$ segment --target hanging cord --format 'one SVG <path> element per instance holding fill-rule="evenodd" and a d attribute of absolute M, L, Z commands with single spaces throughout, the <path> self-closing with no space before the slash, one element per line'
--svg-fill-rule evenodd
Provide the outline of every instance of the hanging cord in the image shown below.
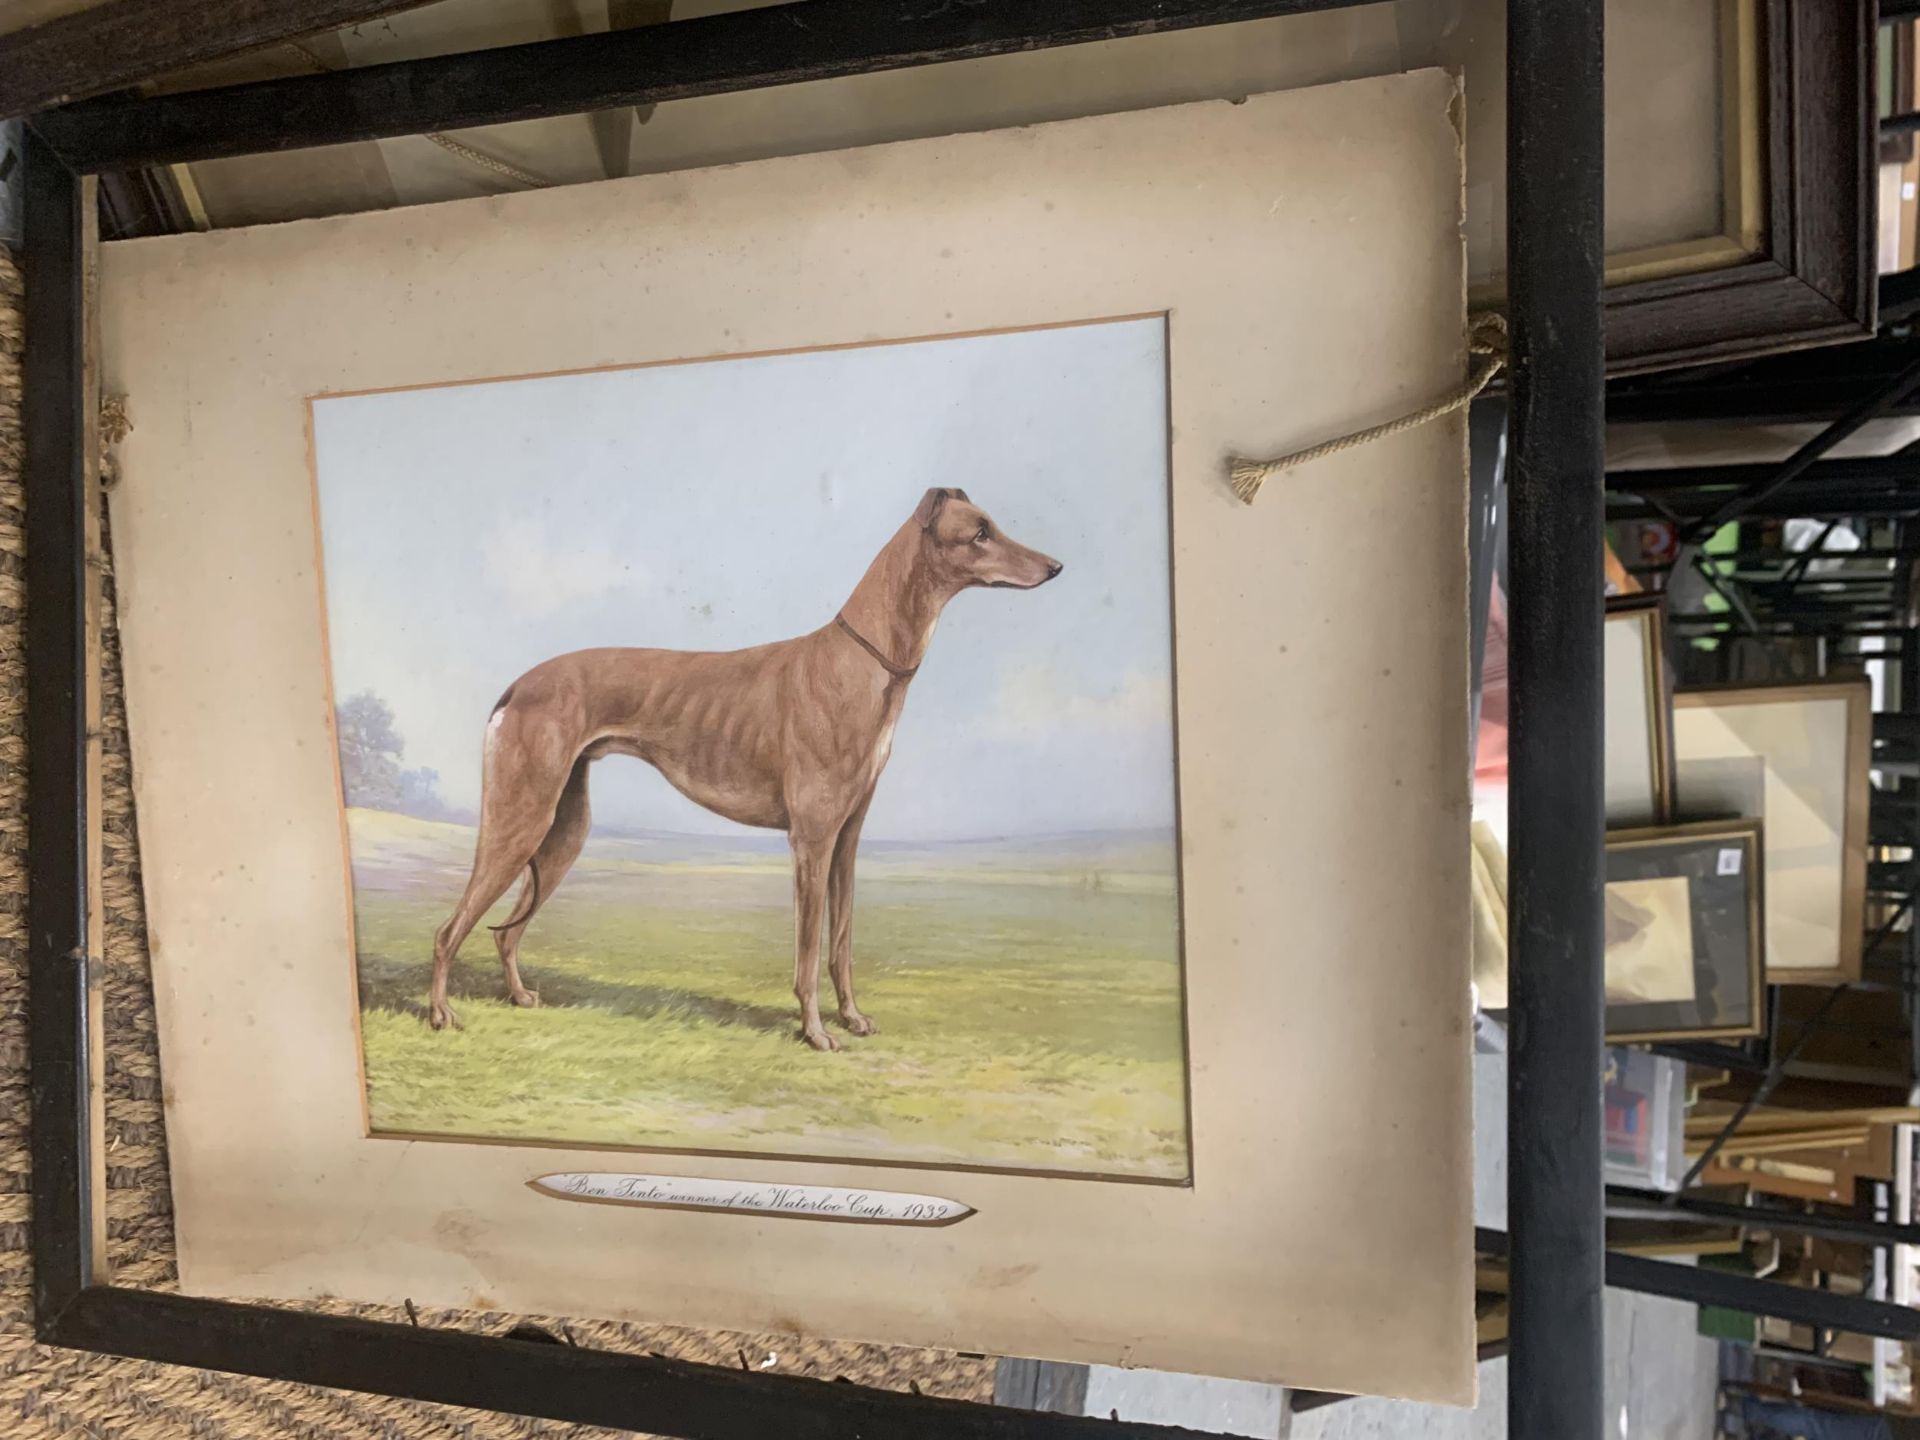
<path fill-rule="evenodd" d="M 422 137 L 450 153 L 474 165 L 531 188 L 551 188 L 551 181 L 469 146 L 443 133 L 429 132 Z M 319 73 L 334 73 L 340 68 L 330 64 L 303 43 L 289 40 L 281 42 L 283 46 L 298 53 Z"/>
<path fill-rule="evenodd" d="M 478 166 L 532 188 L 549 188 L 552 182 L 502 160 L 475 149 L 442 133 L 428 132 L 423 137 L 450 153 Z"/>
<path fill-rule="evenodd" d="M 1477 358 L 1465 383 L 1447 398 L 1396 419 L 1263 462 L 1236 457 L 1231 461 L 1230 482 L 1235 495 L 1251 506 L 1266 480 L 1277 472 L 1418 427 L 1466 406 L 1483 391 L 1508 360 L 1506 319 L 1496 312 L 1483 312 L 1469 318 L 1469 352 Z"/>

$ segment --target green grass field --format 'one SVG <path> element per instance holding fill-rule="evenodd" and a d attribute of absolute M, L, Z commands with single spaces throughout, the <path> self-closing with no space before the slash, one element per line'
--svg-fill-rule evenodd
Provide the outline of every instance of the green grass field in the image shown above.
<path fill-rule="evenodd" d="M 525 936 L 520 968 L 541 1009 L 507 1006 L 491 936 L 476 930 L 455 968 L 452 995 L 463 1029 L 434 1034 L 423 1021 L 433 933 L 458 895 L 472 850 L 472 830 L 373 811 L 350 810 L 363 1043 L 374 1131 L 1029 1168 L 1179 1180 L 1188 1174 L 1178 920 L 1170 842 L 1089 838 L 1004 845 L 863 848 L 855 926 L 856 993 L 880 1033 L 858 1040 L 828 1022 L 847 1048 L 821 1055 L 800 1044 L 792 983 L 790 877 L 783 846 L 682 837 L 597 838 Z M 824 1015 L 834 1008 L 823 964 Z"/>

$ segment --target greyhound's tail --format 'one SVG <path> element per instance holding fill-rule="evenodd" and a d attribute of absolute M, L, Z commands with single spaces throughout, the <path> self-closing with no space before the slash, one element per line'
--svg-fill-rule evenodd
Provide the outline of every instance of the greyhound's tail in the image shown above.
<path fill-rule="evenodd" d="M 501 932 L 512 928 L 529 918 L 538 904 L 540 884 L 537 859 L 529 859 L 528 866 L 531 878 L 520 904 L 509 918 L 501 924 L 487 927 L 490 931 Z"/>

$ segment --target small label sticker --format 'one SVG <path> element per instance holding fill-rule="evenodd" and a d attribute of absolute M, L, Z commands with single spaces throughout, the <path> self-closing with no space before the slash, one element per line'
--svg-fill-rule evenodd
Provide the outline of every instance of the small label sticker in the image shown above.
<path fill-rule="evenodd" d="M 1718 857 L 1717 874 L 1722 877 L 1737 875 L 1741 872 L 1743 852 L 1735 847 L 1720 850 Z"/>
<path fill-rule="evenodd" d="M 954 1200 L 929 1195 L 813 1185 L 787 1185 L 661 1175 L 588 1172 L 548 1174 L 527 1182 L 533 1190 L 556 1198 L 632 1206 L 739 1213 L 860 1223 L 931 1226 L 951 1225 L 975 1213 L 973 1208 Z"/>

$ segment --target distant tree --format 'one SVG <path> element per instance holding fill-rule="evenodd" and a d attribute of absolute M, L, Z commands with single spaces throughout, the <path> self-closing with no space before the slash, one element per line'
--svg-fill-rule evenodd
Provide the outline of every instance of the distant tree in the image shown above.
<path fill-rule="evenodd" d="M 372 691 L 362 691 L 336 706 L 336 726 L 343 788 L 347 805 L 386 810 L 432 819 L 446 818 L 450 812 L 438 794 L 438 773 L 430 768 L 402 769 L 405 741 L 396 728 L 391 708 Z"/>
<path fill-rule="evenodd" d="M 336 723 L 343 787 L 348 805 L 394 810 L 400 798 L 399 780 L 404 741 L 395 728 L 391 709 L 371 691 L 362 691 L 336 706 Z"/>
<path fill-rule="evenodd" d="M 438 772 L 432 768 L 422 767 L 401 772 L 399 779 L 399 798 L 397 808 L 403 812 L 425 818 L 447 818 L 447 808 L 438 794 Z"/>

